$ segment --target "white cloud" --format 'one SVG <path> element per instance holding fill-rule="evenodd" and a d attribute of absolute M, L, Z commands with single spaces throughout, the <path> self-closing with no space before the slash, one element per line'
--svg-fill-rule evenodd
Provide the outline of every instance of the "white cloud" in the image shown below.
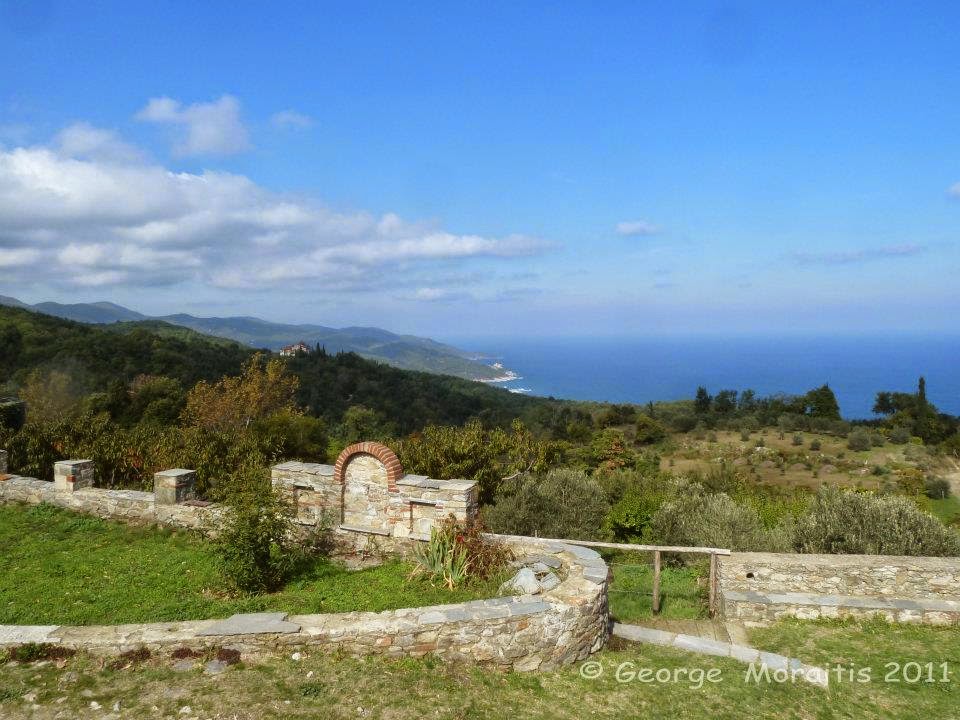
<path fill-rule="evenodd" d="M 40 259 L 40 255 L 39 251 L 29 248 L 6 248 L 0 247 L 0 268 L 12 268 L 30 265 Z"/>
<path fill-rule="evenodd" d="M 912 257 L 926 252 L 926 246 L 913 243 L 908 244 L 884 246 L 851 250 L 842 250 L 819 253 L 803 252 L 794 253 L 794 258 L 802 264 L 835 265 L 863 263 L 874 260 Z"/>
<path fill-rule="evenodd" d="M 952 196 L 960 198 L 960 181 L 951 186 L 948 190 L 948 194 Z"/>
<path fill-rule="evenodd" d="M 135 147 L 123 141 L 115 132 L 95 127 L 85 122 L 79 122 L 65 128 L 56 136 L 56 144 L 59 152 L 68 157 L 102 160 L 116 162 L 135 162 L 143 158 L 142 153 Z"/>
<path fill-rule="evenodd" d="M 275 113 L 271 118 L 271 123 L 276 127 L 283 129 L 305 129 L 313 126 L 313 119 L 309 116 L 293 110 L 286 110 Z"/>
<path fill-rule="evenodd" d="M 0 265 L 32 269 L 37 275 L 50 277 L 62 272 L 63 282 L 78 285 L 168 285 L 183 281 L 224 288 L 253 288 L 294 287 L 316 291 L 363 290 L 378 287 L 422 286 L 423 279 L 404 281 L 418 271 L 484 258 L 515 258 L 544 252 L 550 245 L 522 234 L 493 237 L 454 233 L 432 222 L 410 222 L 393 213 L 336 212 L 313 200 L 286 196 L 267 190 L 242 175 L 208 171 L 197 174 L 172 171 L 146 160 L 112 133 L 79 123 L 60 134 L 47 146 L 20 147 L 0 153 Z M 158 115 L 180 111 L 161 102 L 152 109 Z"/>
<path fill-rule="evenodd" d="M 215 101 L 184 106 L 181 102 L 168 97 L 153 98 L 135 117 L 141 121 L 173 125 L 181 128 L 181 133 L 173 148 L 175 154 L 182 156 L 207 155 L 228 155 L 243 152 L 251 148 L 248 132 L 240 119 L 240 102 L 233 96 L 225 95 Z"/>
<path fill-rule="evenodd" d="M 622 236 L 649 236 L 654 235 L 660 232 L 660 228 L 653 224 L 643 220 L 635 220 L 631 221 L 624 221 L 617 223 L 615 229 L 617 233 Z"/>

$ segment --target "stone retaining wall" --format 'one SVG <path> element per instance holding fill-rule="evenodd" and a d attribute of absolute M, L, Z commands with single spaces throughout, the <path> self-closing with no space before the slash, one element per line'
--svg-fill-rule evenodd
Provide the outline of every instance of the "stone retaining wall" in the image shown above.
<path fill-rule="evenodd" d="M 880 615 L 892 621 L 943 624 L 960 621 L 960 558 L 764 553 L 734 553 L 722 560 L 719 573 L 719 594 L 725 618 L 751 623 L 765 623 L 784 617 L 817 618 L 863 617 Z"/>
<path fill-rule="evenodd" d="M 600 649 L 608 637 L 607 566 L 595 551 L 554 541 L 497 536 L 512 547 L 515 556 L 559 561 L 563 581 L 553 589 L 538 595 L 496 598 L 457 604 L 370 613 L 288 616 L 279 612 L 235 616 L 229 619 L 134 625 L 78 627 L 44 626 L 0 626 L 0 647 L 28 643 L 49 643 L 102 655 L 114 655 L 142 647 L 160 655 L 168 655 L 178 648 L 201 649 L 227 646 L 248 656 L 302 650 L 337 651 L 355 655 L 381 654 L 392 657 L 436 655 L 444 660 L 491 664 L 523 671 L 544 670 L 575 662 Z"/>
<path fill-rule="evenodd" d="M 0 502 L 17 502 L 32 505 L 44 503 L 103 518 L 135 523 L 164 525 L 175 528 L 201 531 L 213 526 L 222 509 L 214 505 L 166 504 L 157 501 L 154 493 L 128 490 L 113 490 L 90 487 L 74 490 L 59 490 L 55 483 L 27 477 L 9 476 L 6 480 L 0 479 Z"/>

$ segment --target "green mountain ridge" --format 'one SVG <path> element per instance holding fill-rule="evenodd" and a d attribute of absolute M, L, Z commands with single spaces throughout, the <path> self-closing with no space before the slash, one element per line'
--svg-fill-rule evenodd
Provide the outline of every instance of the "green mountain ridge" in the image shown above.
<path fill-rule="evenodd" d="M 354 352 L 365 358 L 403 369 L 445 374 L 471 380 L 492 380 L 504 373 L 480 361 L 470 353 L 434 340 L 411 335 L 401 335 L 376 327 L 355 327 L 335 328 L 312 324 L 290 324 L 276 323 L 252 317 L 201 317 L 185 314 L 151 317 L 110 302 L 67 304 L 47 302 L 30 305 L 8 296 L 0 296 L 0 305 L 22 308 L 82 323 L 107 325 L 117 323 L 150 323 L 149 327 L 158 331 L 155 321 L 190 329 L 205 335 L 228 339 L 250 347 L 276 351 L 288 345 L 303 342 L 311 347 L 318 345 L 332 353 Z"/>
<path fill-rule="evenodd" d="M 69 376 L 72 389 L 78 397 L 104 392 L 117 383 L 126 385 L 140 375 L 166 376 L 179 381 L 187 389 L 200 380 L 215 381 L 225 375 L 238 375 L 255 350 L 233 340 L 205 335 L 190 329 L 157 320 L 95 324 L 72 321 L 26 309 L 0 305 L 0 395 L 15 395 L 34 372 L 61 371 Z M 401 434 L 413 432 L 431 423 L 459 425 L 474 417 L 493 425 L 508 426 L 513 419 L 562 402 L 519 395 L 497 387 L 447 375 L 400 369 L 350 353 L 312 352 L 287 359 L 287 367 L 299 380 L 298 403 L 312 414 L 337 426 L 350 406 L 361 405 L 372 410 Z"/>

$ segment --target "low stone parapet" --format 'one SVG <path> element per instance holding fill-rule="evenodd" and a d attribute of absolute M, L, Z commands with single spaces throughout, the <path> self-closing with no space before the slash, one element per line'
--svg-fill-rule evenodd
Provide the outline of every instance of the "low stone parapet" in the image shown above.
<path fill-rule="evenodd" d="M 156 503 L 154 493 L 129 490 L 112 490 L 89 487 L 66 491 L 58 489 L 54 483 L 33 478 L 14 476 L 0 482 L 0 502 L 17 502 L 32 505 L 44 503 L 103 518 L 141 524 L 160 524 L 178 529 L 205 530 L 214 526 L 216 519 L 222 511 L 218 506 L 165 505 Z"/>
<path fill-rule="evenodd" d="M 891 622 L 948 625 L 960 622 L 960 600 L 951 600 L 832 595 L 804 593 L 771 593 L 727 591 L 724 596 L 724 615 L 726 619 L 739 621 L 747 625 L 765 625 L 784 618 L 809 619 L 856 619 L 881 617 Z"/>
<path fill-rule="evenodd" d="M 719 575 L 719 590 L 724 618 L 761 625 L 785 617 L 807 618 L 859 618 L 879 615 L 891 621 L 936 624 L 947 624 L 960 621 L 960 558 L 772 553 L 733 553 L 722 560 Z"/>
<path fill-rule="evenodd" d="M 572 663 L 600 649 L 608 638 L 607 571 L 603 560 L 593 550 L 531 538 L 503 537 L 517 556 L 555 557 L 565 578 L 554 589 L 535 596 L 502 597 L 455 604 L 385 611 L 291 616 L 281 613 L 262 613 L 234 616 L 228 619 L 91 627 L 45 626 L 0 626 L 0 647 L 27 643 L 49 643 L 108 657 L 142 647 L 166 656 L 179 648 L 231 647 L 251 656 L 305 650 L 345 653 L 356 656 L 378 654 L 393 657 L 420 657 L 431 654 L 444 660 L 496 665 L 521 671 L 546 670 Z"/>

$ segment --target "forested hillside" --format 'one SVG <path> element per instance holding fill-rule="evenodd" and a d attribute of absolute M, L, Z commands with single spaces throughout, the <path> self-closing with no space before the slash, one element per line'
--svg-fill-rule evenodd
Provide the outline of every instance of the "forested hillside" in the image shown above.
<path fill-rule="evenodd" d="M 120 383 L 125 387 L 139 376 L 163 377 L 177 381 L 185 391 L 200 380 L 214 381 L 226 375 L 236 375 L 255 351 L 234 342 L 154 320 L 103 325 L 88 325 L 12 307 L 0 307 L 0 393 L 16 394 L 33 373 L 57 373 L 60 378 L 69 380 L 70 393 L 76 397 L 106 391 Z M 551 402 L 515 394 L 477 382 L 423 372 L 402 370 L 362 358 L 352 353 L 329 354 L 321 350 L 286 360 L 289 371 L 299 378 L 298 402 L 312 415 L 324 418 L 331 427 L 341 423 L 348 408 L 362 406 L 367 412 L 365 424 L 371 432 L 408 433 L 430 424 L 461 424 L 474 417 L 504 427 L 533 408 Z"/>
<path fill-rule="evenodd" d="M 236 373 L 253 351 L 238 344 L 210 338 L 186 329 L 159 323 L 142 326 L 138 322 L 107 326 L 91 326 L 13 307 L 0 307 L 0 385 L 19 385 L 32 370 L 55 370 L 67 373 L 80 392 L 103 390 L 113 381 L 130 381 L 140 374 L 170 377 L 188 387 L 201 379 L 213 380 L 230 373 Z"/>

